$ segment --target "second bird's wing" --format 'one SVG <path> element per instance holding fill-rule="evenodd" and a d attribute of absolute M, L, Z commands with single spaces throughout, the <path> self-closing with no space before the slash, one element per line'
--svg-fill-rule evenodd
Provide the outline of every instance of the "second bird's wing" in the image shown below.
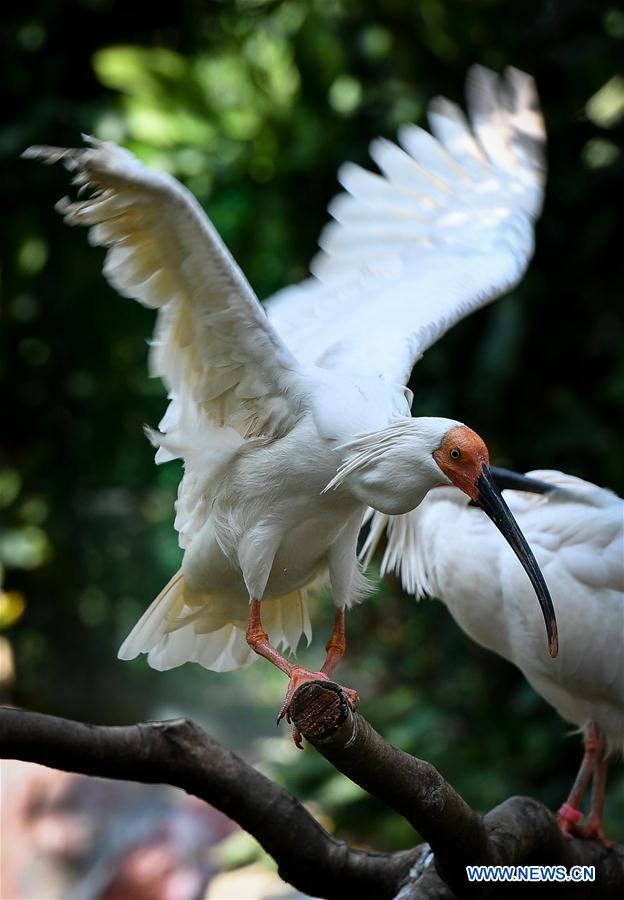
<path fill-rule="evenodd" d="M 50 164 L 61 160 L 74 175 L 73 183 L 91 194 L 74 202 L 65 199 L 57 205 L 67 223 L 90 226 L 89 242 L 108 247 L 103 273 L 118 293 L 159 311 L 150 357 L 150 373 L 162 377 L 172 400 L 161 426 L 167 433 L 204 423 L 232 429 L 243 438 L 280 435 L 288 430 L 296 416 L 301 391 L 297 363 L 270 323 L 249 284 L 195 198 L 172 176 L 145 167 L 133 154 L 117 145 L 87 137 L 87 148 L 30 147 L 22 156 Z"/>
<path fill-rule="evenodd" d="M 380 375 L 389 381 L 407 384 L 413 365 L 430 345 L 461 319 L 513 287 L 522 276 L 533 253 L 533 227 L 542 205 L 544 173 L 544 130 L 532 77 L 510 68 L 503 79 L 478 66 L 471 69 L 466 82 L 470 125 L 458 107 L 444 99 L 433 100 L 428 113 L 432 134 L 412 125 L 399 131 L 401 148 L 386 140 L 374 141 L 369 152 L 383 174 L 374 174 L 350 163 L 342 167 L 338 176 L 347 193 L 339 194 L 329 206 L 334 220 L 320 236 L 321 252 L 312 263 L 313 278 L 277 293 L 266 303 L 271 321 L 299 359 L 325 367 Z"/>
<path fill-rule="evenodd" d="M 624 591 L 624 569 L 621 552 L 624 502 L 614 493 L 575 476 L 552 470 L 536 470 L 516 477 L 527 482 L 527 489 L 504 490 L 505 499 L 531 546 L 540 554 L 558 553 L 559 566 L 566 566 L 569 576 L 584 584 L 589 592 L 601 590 Z M 365 521 L 371 524 L 359 555 L 367 568 L 385 532 L 386 542 L 381 561 L 380 575 L 393 572 L 400 577 L 404 590 L 418 597 L 428 594 L 438 597 L 444 584 L 442 559 L 448 560 L 448 571 L 473 556 L 485 559 L 494 558 L 494 544 L 498 545 L 498 535 L 480 509 L 475 508 L 461 491 L 450 487 L 440 487 L 431 491 L 418 507 L 403 515 L 391 516 L 369 509 Z M 459 557 L 461 541 L 447 541 L 450 533 L 469 536 L 462 540 L 472 549 L 464 550 L 464 561 Z M 536 482 L 551 487 L 551 493 L 534 492 Z M 516 566 L 510 553 L 505 549 L 505 558 Z M 488 541 L 493 541 L 491 554 L 485 550 Z M 479 543 L 484 546 L 477 552 Z"/>

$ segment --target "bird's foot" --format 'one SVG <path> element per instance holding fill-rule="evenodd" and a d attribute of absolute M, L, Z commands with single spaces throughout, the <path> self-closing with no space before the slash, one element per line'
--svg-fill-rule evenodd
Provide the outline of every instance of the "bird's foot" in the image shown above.
<path fill-rule="evenodd" d="M 559 810 L 557 817 L 559 826 L 564 835 L 568 840 L 574 837 L 600 841 L 606 849 L 611 849 L 614 843 L 606 837 L 601 819 L 590 812 L 585 822 L 581 824 L 583 813 L 568 803 L 564 803 Z"/>
<path fill-rule="evenodd" d="M 591 811 L 584 824 L 579 827 L 578 831 L 579 835 L 587 839 L 599 840 L 606 849 L 611 849 L 614 842 L 606 837 L 601 819 L 596 816 L 592 816 Z"/>
<path fill-rule="evenodd" d="M 277 725 L 285 716 L 288 723 L 291 723 L 290 708 L 293 697 L 298 688 L 304 684 L 317 681 L 329 681 L 330 679 L 328 675 L 322 672 L 312 672 L 302 667 L 294 666 L 290 674 L 290 683 L 283 703 L 277 718 Z M 355 690 L 341 686 L 341 689 L 352 709 L 355 710 L 359 702 L 359 695 Z M 296 725 L 293 729 L 293 740 L 298 748 L 302 750 L 302 736 Z"/>
<path fill-rule="evenodd" d="M 583 813 L 574 807 L 569 802 L 564 802 L 558 811 L 557 816 L 557 820 L 561 831 L 568 840 L 575 836 L 581 836 L 579 824 L 583 817 Z"/>

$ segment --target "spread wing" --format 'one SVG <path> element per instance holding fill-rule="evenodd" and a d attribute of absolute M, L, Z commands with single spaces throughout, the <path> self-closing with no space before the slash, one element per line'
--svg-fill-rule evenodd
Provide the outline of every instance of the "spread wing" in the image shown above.
<path fill-rule="evenodd" d="M 170 393 L 171 403 L 160 427 L 175 439 L 201 423 L 235 431 L 241 438 L 283 434 L 294 423 L 302 397 L 297 362 L 272 327 L 246 279 L 194 197 L 171 176 L 146 168 L 128 150 L 88 137 L 86 149 L 31 147 L 22 155 L 50 164 L 61 160 L 74 175 L 73 183 L 80 187 L 78 201 L 61 200 L 58 207 L 67 223 L 90 226 L 90 243 L 108 247 L 103 273 L 117 292 L 159 310 L 150 357 L 150 372 L 162 378 Z M 179 454 L 161 449 L 159 461 Z"/>
<path fill-rule="evenodd" d="M 350 163 L 340 168 L 339 179 L 347 192 L 337 196 L 329 207 L 334 220 L 320 236 L 321 251 L 311 266 L 314 278 L 278 293 L 267 302 L 271 321 L 299 359 L 327 367 L 378 374 L 390 381 L 407 384 L 413 366 L 426 349 L 459 320 L 504 293 L 519 281 L 533 252 L 533 227 L 542 205 L 544 131 L 533 79 L 517 70 L 508 69 L 503 79 L 480 67 L 471 68 L 466 82 L 470 125 L 458 107 L 444 99 L 433 100 L 428 113 L 432 134 L 410 124 L 399 132 L 400 147 L 382 139 L 373 142 L 369 152 L 383 174 L 374 174 Z"/>

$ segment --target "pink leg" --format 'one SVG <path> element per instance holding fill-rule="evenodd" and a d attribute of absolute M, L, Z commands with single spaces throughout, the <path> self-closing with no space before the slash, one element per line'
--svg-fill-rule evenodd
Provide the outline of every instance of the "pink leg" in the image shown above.
<path fill-rule="evenodd" d="M 606 784 L 608 768 L 607 745 L 604 733 L 599 731 L 600 738 L 598 751 L 594 769 L 590 809 L 587 819 L 580 829 L 581 835 L 587 838 L 600 840 L 605 848 L 610 849 L 614 843 L 607 838 L 604 831 L 603 822 Z"/>
<path fill-rule="evenodd" d="M 584 740 L 584 757 L 567 801 L 560 808 L 558 814 L 560 828 L 567 837 L 574 835 L 600 839 L 606 847 L 612 846 L 604 834 L 602 823 L 608 762 L 606 758 L 606 737 L 597 722 L 590 722 Z M 579 824 L 583 816 L 579 807 L 592 777 L 593 779 L 590 813 L 584 825 Z"/>
<path fill-rule="evenodd" d="M 344 609 L 338 608 L 336 610 L 334 626 L 331 634 L 326 646 L 326 659 L 320 671 L 331 677 L 334 669 L 341 659 L 344 654 L 346 646 L 345 631 L 345 618 Z"/>
<path fill-rule="evenodd" d="M 328 680 L 345 651 L 344 610 L 337 609 L 333 631 L 326 646 L 326 659 L 320 672 L 312 672 L 289 661 L 273 647 L 266 632 L 262 627 L 260 611 L 261 602 L 252 598 L 246 635 L 248 643 L 255 652 L 267 659 L 288 675 L 290 681 L 284 702 L 278 714 L 278 723 L 285 716 L 290 723 L 289 709 L 292 698 L 298 687 L 307 682 L 321 680 Z M 356 691 L 348 688 L 342 688 L 352 708 L 356 707 L 359 699 Z M 301 747 L 301 736 L 295 727 L 293 737 L 297 746 Z"/>
<path fill-rule="evenodd" d="M 250 611 L 246 633 L 246 638 L 247 642 L 256 653 L 267 659 L 273 664 L 290 676 L 295 666 L 274 648 L 270 642 L 269 637 L 262 627 L 260 611 L 261 601 L 252 599 L 250 605 Z"/>
<path fill-rule="evenodd" d="M 590 722 L 584 737 L 584 755 L 578 772 L 568 798 L 558 811 L 559 825 L 564 834 L 568 837 L 578 833 L 578 825 L 582 817 L 580 810 L 580 805 L 594 770 L 596 756 L 599 741 L 597 727 L 594 722 Z"/>

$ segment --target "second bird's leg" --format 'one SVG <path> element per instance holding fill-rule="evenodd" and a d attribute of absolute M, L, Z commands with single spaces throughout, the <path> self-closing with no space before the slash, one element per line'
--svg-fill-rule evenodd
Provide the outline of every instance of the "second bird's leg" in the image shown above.
<path fill-rule="evenodd" d="M 597 725 L 598 737 L 598 745 L 593 775 L 591 800 L 589 814 L 580 829 L 581 834 L 587 838 L 600 840 L 607 850 L 613 846 L 613 842 L 606 837 L 604 830 L 603 822 L 605 795 L 608 767 L 607 744 L 606 737 L 603 731 Z"/>
<path fill-rule="evenodd" d="M 286 696 L 277 718 L 278 723 L 285 716 L 290 723 L 289 710 L 293 695 L 300 686 L 306 682 L 329 679 L 344 653 L 345 645 L 344 610 L 337 608 L 334 627 L 326 647 L 326 659 L 320 671 L 312 672 L 287 660 L 270 642 L 269 636 L 262 626 L 261 617 L 261 601 L 252 598 L 250 605 L 250 611 L 246 634 L 247 641 L 254 651 L 268 660 L 288 675 L 290 681 Z M 348 688 L 342 689 L 350 705 L 355 708 L 359 699 L 356 691 Z M 301 747 L 301 736 L 296 728 L 293 735 L 296 745 Z"/>
<path fill-rule="evenodd" d="M 604 752 L 604 738 L 598 724 L 592 721 L 588 726 L 584 738 L 584 755 L 575 780 L 567 800 L 563 803 L 558 812 L 559 825 L 564 834 L 569 837 L 575 834 L 582 834 L 582 829 L 578 826 L 583 816 L 579 808 L 590 781 L 596 770 L 596 766 Z"/>

